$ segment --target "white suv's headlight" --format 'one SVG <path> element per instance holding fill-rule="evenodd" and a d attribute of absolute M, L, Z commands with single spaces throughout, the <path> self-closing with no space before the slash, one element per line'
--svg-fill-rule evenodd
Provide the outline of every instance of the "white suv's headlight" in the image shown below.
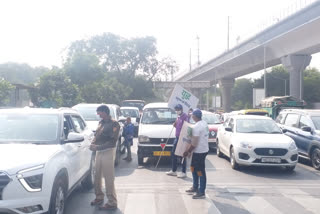
<path fill-rule="evenodd" d="M 43 174 L 41 169 L 45 168 L 44 167 L 44 164 L 42 164 L 37 166 L 28 168 L 23 170 L 21 170 L 17 173 L 17 177 L 19 181 L 26 190 L 30 192 L 38 192 L 42 190 L 42 184 Z"/>
<path fill-rule="evenodd" d="M 138 139 L 139 143 L 149 143 L 150 141 L 149 137 L 148 136 L 140 135 L 139 135 Z"/>
<path fill-rule="evenodd" d="M 252 145 L 246 142 L 240 142 L 240 146 L 243 148 L 247 149 L 251 149 L 252 147 Z"/>
<path fill-rule="evenodd" d="M 291 142 L 290 147 L 289 145 L 289 150 L 296 150 L 297 148 L 295 142 Z"/>

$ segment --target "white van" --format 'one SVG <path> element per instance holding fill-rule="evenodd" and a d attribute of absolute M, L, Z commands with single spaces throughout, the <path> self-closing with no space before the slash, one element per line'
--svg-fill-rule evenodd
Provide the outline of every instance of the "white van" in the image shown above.
<path fill-rule="evenodd" d="M 162 148 L 165 146 L 164 152 L 163 151 L 162 156 L 171 156 L 172 145 L 175 139 L 175 129 L 173 125 L 177 117 L 177 115 L 174 110 L 173 110 L 168 107 L 168 103 L 150 103 L 144 107 L 139 127 L 138 138 L 138 149 L 137 153 L 138 157 L 138 163 L 139 165 L 143 164 L 144 157 L 156 157 L 161 155 Z M 167 144 L 165 147 L 166 142 Z"/>

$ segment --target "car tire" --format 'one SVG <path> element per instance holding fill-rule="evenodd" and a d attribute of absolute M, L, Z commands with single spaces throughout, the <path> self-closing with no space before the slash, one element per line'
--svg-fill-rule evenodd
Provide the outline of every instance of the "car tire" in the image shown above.
<path fill-rule="evenodd" d="M 234 150 L 232 147 L 230 150 L 230 162 L 232 169 L 236 169 L 235 170 L 239 169 L 239 164 L 236 162 Z"/>
<path fill-rule="evenodd" d="M 217 156 L 221 158 L 223 157 L 223 155 L 219 147 L 219 144 L 217 139 L 216 153 Z"/>
<path fill-rule="evenodd" d="M 95 157 L 92 157 L 91 159 L 90 170 L 89 168 L 89 173 L 86 177 L 81 183 L 81 184 L 83 188 L 88 190 L 92 189 L 94 184 L 95 168 Z"/>
<path fill-rule="evenodd" d="M 143 157 L 140 155 L 137 156 L 138 161 L 138 165 L 143 165 L 143 163 L 144 157 Z"/>
<path fill-rule="evenodd" d="M 288 166 L 284 167 L 286 168 L 286 171 L 290 172 L 294 171 L 294 170 L 296 166 L 296 165 L 292 166 Z"/>
<path fill-rule="evenodd" d="M 65 208 L 65 204 L 67 195 L 67 188 L 64 177 L 60 176 L 56 178 L 56 179 L 54 182 L 52 191 L 51 196 L 48 214 L 60 214 L 64 213 Z"/>
<path fill-rule="evenodd" d="M 311 156 L 311 161 L 312 165 L 315 169 L 320 170 L 320 149 L 318 148 L 316 148 L 312 151 Z"/>

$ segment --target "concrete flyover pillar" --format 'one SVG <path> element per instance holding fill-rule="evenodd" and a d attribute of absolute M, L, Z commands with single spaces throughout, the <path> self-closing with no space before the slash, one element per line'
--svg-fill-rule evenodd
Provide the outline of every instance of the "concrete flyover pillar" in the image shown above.
<path fill-rule="evenodd" d="M 289 73 L 290 77 L 290 95 L 297 98 L 303 99 L 303 72 L 305 69 L 310 63 L 312 57 L 309 55 L 287 55 L 289 56 L 282 57 L 281 60 L 283 65 Z"/>
<path fill-rule="evenodd" d="M 234 79 L 221 79 L 219 82 L 220 87 L 222 92 L 222 105 L 224 112 L 230 112 L 231 110 L 231 91 L 234 85 L 235 81 Z"/>

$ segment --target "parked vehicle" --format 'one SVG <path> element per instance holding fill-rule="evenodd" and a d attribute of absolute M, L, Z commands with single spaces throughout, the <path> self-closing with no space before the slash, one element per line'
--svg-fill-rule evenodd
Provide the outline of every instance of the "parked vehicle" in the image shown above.
<path fill-rule="evenodd" d="M 263 110 L 264 108 L 267 112 L 268 111 L 270 117 L 275 120 L 282 109 L 291 108 L 296 108 L 303 109 L 306 105 L 306 103 L 304 101 L 294 97 L 290 96 L 271 96 L 273 97 L 268 97 L 262 100 L 260 105 Z"/>
<path fill-rule="evenodd" d="M 146 104 L 144 100 L 124 100 L 123 102 L 122 100 L 121 107 L 135 107 L 139 108 L 140 113 L 142 113 L 142 111 L 145 105 Z"/>
<path fill-rule="evenodd" d="M 202 119 L 207 122 L 209 129 L 209 140 L 208 138 L 209 148 L 212 149 L 216 149 L 216 139 L 218 131 L 218 128 L 222 125 L 222 121 L 220 119 L 220 115 L 210 112 L 203 110 L 202 111 Z M 194 122 L 191 117 L 190 122 L 190 123 L 194 123 Z"/>
<path fill-rule="evenodd" d="M 139 165 L 143 164 L 144 157 L 156 157 L 160 156 L 163 148 L 164 148 L 164 153 L 163 151 L 162 156 L 171 156 L 172 145 L 174 141 L 175 137 L 175 129 L 173 125 L 178 115 L 173 110 L 169 108 L 167 103 L 150 103 L 144 107 L 139 127 L 138 140 L 138 149 L 137 153 Z"/>
<path fill-rule="evenodd" d="M 89 146 L 93 137 L 93 133 L 88 127 L 79 113 L 71 109 L 52 109 L 17 108 L 13 109 L 0 109 L 0 213 L 31 213 L 33 214 L 46 212 L 50 214 L 63 213 L 67 197 L 80 182 L 84 187 L 89 189 L 93 187 L 94 169 L 94 154 L 89 150 Z"/>
<path fill-rule="evenodd" d="M 131 121 L 134 126 L 134 132 L 136 138 L 138 136 L 138 132 L 140 120 L 140 116 L 139 109 L 136 107 L 121 107 L 120 109 L 122 114 L 125 118 L 130 117 L 131 117 Z"/>
<path fill-rule="evenodd" d="M 269 116 L 269 114 L 267 110 L 263 109 L 244 109 L 242 110 L 241 110 L 237 113 L 240 115 L 256 115 Z"/>
<path fill-rule="evenodd" d="M 95 132 L 98 126 L 98 122 L 102 119 L 97 115 L 96 108 L 103 104 L 94 104 L 83 103 L 73 106 L 72 108 L 76 110 L 82 115 L 89 127 L 93 132 Z M 120 124 L 120 128 L 117 145 L 116 147 L 115 164 L 116 166 L 120 162 L 120 158 L 121 154 L 125 153 L 125 149 L 122 138 L 123 126 L 125 119 L 122 115 L 119 106 L 114 104 L 104 104 L 109 107 L 110 111 L 110 115 L 112 119 L 118 121 Z"/>
<path fill-rule="evenodd" d="M 285 132 L 285 134 L 292 138 L 295 142 L 298 148 L 299 153 L 300 157 L 310 159 L 312 164 L 315 169 L 320 170 L 320 110 L 300 109 L 283 109 L 280 113 L 276 120 L 279 125 Z"/>
<path fill-rule="evenodd" d="M 298 151 L 295 142 L 289 137 L 283 134 L 281 130 L 271 118 L 263 116 L 243 115 L 231 116 L 220 128 L 219 126 L 217 141 L 217 154 L 220 158 L 224 155 L 230 158 L 231 168 L 236 169 L 243 165 L 272 166 L 285 166 L 288 171 L 294 170 L 298 160 Z"/>

